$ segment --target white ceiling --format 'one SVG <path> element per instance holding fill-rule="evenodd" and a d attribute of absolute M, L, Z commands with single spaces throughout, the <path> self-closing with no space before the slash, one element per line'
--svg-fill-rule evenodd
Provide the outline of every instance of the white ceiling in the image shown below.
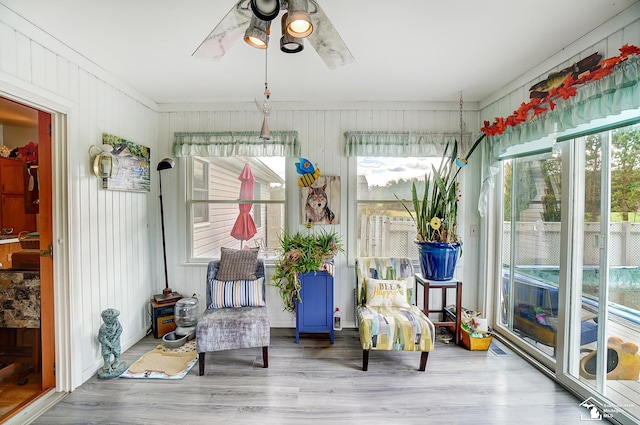
<path fill-rule="evenodd" d="M 280 27 L 274 24 L 269 54 L 269 85 L 273 101 L 457 101 L 461 90 L 466 101 L 480 101 L 580 38 L 593 29 L 634 4 L 636 0 L 468 0 L 411 0 L 395 1 L 369 0 L 317 0 L 355 58 L 354 62 L 336 70 L 329 70 L 307 42 L 302 53 L 288 55 L 278 50 Z M 264 89 L 265 51 L 250 48 L 240 39 L 219 62 L 192 58 L 191 54 L 238 0 L 0 0 L 3 4 L 157 103 L 246 102 L 261 98 Z"/>

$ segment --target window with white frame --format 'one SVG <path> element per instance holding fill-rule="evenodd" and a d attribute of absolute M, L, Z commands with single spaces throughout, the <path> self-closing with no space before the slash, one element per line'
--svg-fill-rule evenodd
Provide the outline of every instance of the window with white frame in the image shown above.
<path fill-rule="evenodd" d="M 414 182 L 418 193 L 424 193 L 425 175 L 432 173 L 432 166 L 438 167 L 448 145 L 456 140 L 460 140 L 460 134 L 398 132 L 346 132 L 345 136 L 347 140 L 346 151 L 347 156 L 356 157 L 357 170 L 356 229 L 350 233 L 356 242 L 354 246 L 356 256 L 387 256 L 394 257 L 405 256 L 418 260 L 418 250 L 415 244 L 416 230 L 415 224 L 407 209 L 412 212 L 411 193 Z M 462 138 L 462 146 L 469 144 L 470 134 L 465 133 Z"/>
<path fill-rule="evenodd" d="M 195 200 L 207 200 L 209 196 L 209 185 L 208 170 L 209 172 L 208 162 L 200 158 L 194 158 L 193 162 L 192 185 L 192 198 Z M 193 206 L 193 224 L 205 223 L 209 221 L 209 212 L 208 205 L 203 203 L 198 203 Z"/>
<path fill-rule="evenodd" d="M 187 159 L 189 163 L 188 173 L 191 189 L 188 202 L 190 234 L 190 259 L 195 261 L 219 257 L 221 247 L 237 248 L 260 247 L 267 254 L 278 246 L 278 239 L 284 227 L 285 195 L 285 157 L 206 157 L 192 156 Z"/>
<path fill-rule="evenodd" d="M 357 256 L 368 256 L 409 257 L 418 260 L 418 252 L 415 244 L 416 226 L 403 204 L 398 199 L 405 200 L 404 204 L 411 210 L 411 188 L 415 181 L 418 193 L 424 192 L 425 174 L 431 170 L 432 164 L 437 164 L 440 158 L 428 157 L 379 157 L 357 156 Z"/>

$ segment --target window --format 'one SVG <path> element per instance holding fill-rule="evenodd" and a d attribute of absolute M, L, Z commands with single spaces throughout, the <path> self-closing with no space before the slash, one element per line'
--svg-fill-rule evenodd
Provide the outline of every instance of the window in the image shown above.
<path fill-rule="evenodd" d="M 285 157 L 206 157 L 192 156 L 187 159 L 191 187 L 190 196 L 187 202 L 189 214 L 190 238 L 190 259 L 195 261 L 219 257 L 221 247 L 240 248 L 259 246 L 265 255 L 274 252 L 284 225 L 285 197 Z"/>
<path fill-rule="evenodd" d="M 198 158 L 193 160 L 193 171 L 192 186 L 193 190 L 192 195 L 194 200 L 207 200 L 209 192 L 208 162 Z M 207 204 L 194 204 L 193 211 L 193 224 L 208 222 L 209 220 L 209 212 Z"/>
<path fill-rule="evenodd" d="M 373 157 L 357 156 L 357 256 L 386 256 L 395 257 L 406 256 L 418 260 L 417 247 L 414 242 L 416 233 L 415 224 L 401 203 L 397 198 L 407 200 L 406 205 L 411 208 L 410 202 L 412 185 L 415 181 L 419 193 L 423 192 L 425 174 L 430 170 L 432 164 L 437 164 L 440 158 L 430 157 Z"/>

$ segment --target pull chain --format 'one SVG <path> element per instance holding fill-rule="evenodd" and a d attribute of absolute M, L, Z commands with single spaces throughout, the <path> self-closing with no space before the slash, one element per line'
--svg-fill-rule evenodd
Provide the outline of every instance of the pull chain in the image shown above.
<path fill-rule="evenodd" d="M 269 49 L 265 48 L 265 89 L 264 94 L 267 100 L 269 100 L 271 94 L 268 88 L 268 50 Z"/>

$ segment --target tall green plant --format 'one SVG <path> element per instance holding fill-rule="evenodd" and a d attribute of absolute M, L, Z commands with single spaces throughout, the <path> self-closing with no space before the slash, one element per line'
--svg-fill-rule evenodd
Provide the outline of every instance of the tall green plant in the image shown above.
<path fill-rule="evenodd" d="M 449 243 L 458 242 L 459 238 L 456 232 L 457 228 L 458 188 L 457 177 L 461 170 L 485 136 L 483 133 L 475 142 L 467 155 L 462 158 L 458 158 L 458 143 L 456 139 L 453 144 L 447 143 L 438 168 L 432 165 L 432 173 L 425 175 L 425 187 L 422 195 L 418 194 L 415 181 L 412 186 L 412 200 L 413 212 L 404 201 L 397 197 L 416 225 L 417 231 L 416 240 L 423 242 L 442 242 Z"/>
<path fill-rule="evenodd" d="M 315 231 L 308 230 L 291 234 L 285 231 L 279 238 L 280 246 L 283 252 L 282 257 L 276 264 L 275 270 L 271 278 L 274 286 L 278 288 L 286 311 L 294 312 L 296 299 L 301 301 L 298 275 L 319 270 L 325 262 L 333 258 L 340 252 L 344 252 L 342 241 L 337 232 L 321 228 Z"/>

